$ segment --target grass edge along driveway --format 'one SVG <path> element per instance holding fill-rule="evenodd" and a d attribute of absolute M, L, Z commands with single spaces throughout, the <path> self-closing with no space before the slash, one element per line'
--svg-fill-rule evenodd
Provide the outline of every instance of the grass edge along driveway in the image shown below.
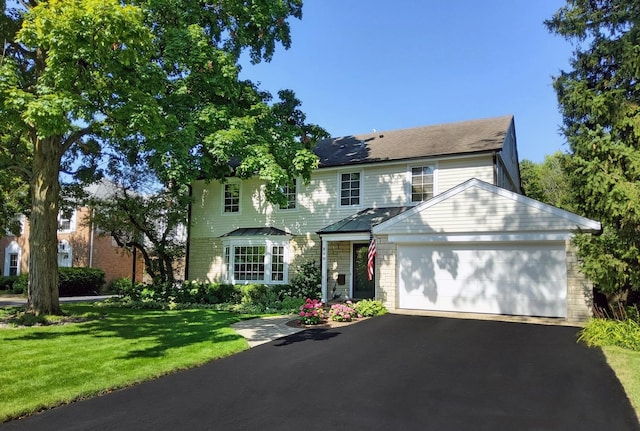
<path fill-rule="evenodd" d="M 0 355 L 3 365 L 0 371 L 0 422 L 31 414 L 37 411 L 121 388 L 175 371 L 200 365 L 211 360 L 231 355 L 248 348 L 248 343 L 229 326 L 243 317 L 232 313 L 205 309 L 173 310 L 169 311 L 100 307 L 85 303 L 63 305 L 63 309 L 75 315 L 86 313 L 97 317 L 87 322 L 66 325 L 0 329 Z"/>
<path fill-rule="evenodd" d="M 604 346 L 602 349 L 609 365 L 614 371 L 618 379 L 621 383 L 631 403 L 635 410 L 640 423 L 640 352 L 637 352 L 619 347 L 609 346 Z"/>

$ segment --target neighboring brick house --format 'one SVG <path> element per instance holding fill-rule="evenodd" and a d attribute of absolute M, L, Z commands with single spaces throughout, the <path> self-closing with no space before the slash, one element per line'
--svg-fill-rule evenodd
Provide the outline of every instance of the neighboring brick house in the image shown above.
<path fill-rule="evenodd" d="M 88 222 L 92 208 L 84 206 L 76 208 L 69 216 L 60 215 L 58 222 L 58 267 L 89 267 L 103 269 L 105 273 L 106 286 L 115 279 L 123 277 L 131 277 L 133 272 L 133 257 L 131 251 L 125 248 L 119 247 L 109 235 L 105 235 L 98 227 Z M 29 234 L 29 224 L 27 219 L 22 217 L 22 231 L 19 236 L 11 235 L 0 238 L 0 248 L 4 257 L 0 262 L 0 275 L 17 275 L 28 272 L 29 246 L 28 242 Z M 136 280 L 142 281 L 144 272 L 144 265 L 142 259 L 138 257 L 136 261 Z"/>

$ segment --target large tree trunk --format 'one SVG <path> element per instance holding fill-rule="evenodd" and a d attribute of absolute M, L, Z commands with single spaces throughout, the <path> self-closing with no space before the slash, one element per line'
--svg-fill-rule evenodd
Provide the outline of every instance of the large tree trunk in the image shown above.
<path fill-rule="evenodd" d="M 30 219 L 29 250 L 30 250 L 28 292 L 28 308 L 36 314 L 62 314 L 59 302 L 57 256 L 57 238 L 59 199 L 60 194 L 59 171 L 61 152 L 61 145 L 60 138 L 48 138 L 44 139 L 33 137 L 34 149 L 33 170 L 31 182 L 32 211 Z"/>

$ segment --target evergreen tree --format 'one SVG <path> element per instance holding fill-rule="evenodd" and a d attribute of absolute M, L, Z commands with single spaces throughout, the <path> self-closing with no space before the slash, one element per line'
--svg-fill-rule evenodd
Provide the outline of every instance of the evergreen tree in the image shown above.
<path fill-rule="evenodd" d="M 636 0 L 569 0 L 546 24 L 549 30 L 571 41 L 575 48 L 571 63 L 571 70 L 562 72 L 554 81 L 563 119 L 563 131 L 571 150 L 567 171 L 576 198 L 577 210 L 587 216 L 601 221 L 604 227 L 602 236 L 580 236 L 576 239 L 585 272 L 603 293 L 619 296 L 640 289 L 640 90 L 637 85 L 640 74 L 640 2 Z"/>

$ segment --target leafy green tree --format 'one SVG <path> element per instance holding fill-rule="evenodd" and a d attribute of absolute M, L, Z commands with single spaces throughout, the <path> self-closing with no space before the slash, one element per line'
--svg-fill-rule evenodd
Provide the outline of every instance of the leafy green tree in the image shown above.
<path fill-rule="evenodd" d="M 550 155 L 546 155 L 543 163 L 535 163 L 529 160 L 521 160 L 520 165 L 521 177 L 522 185 L 525 195 L 532 198 L 540 201 L 569 211 L 573 211 L 575 206 L 574 198 L 568 176 L 565 167 L 568 162 L 568 156 L 559 151 Z"/>
<path fill-rule="evenodd" d="M 117 183 L 110 181 L 104 181 L 97 187 L 98 193 L 91 193 L 86 203 L 92 208 L 90 222 L 97 226 L 102 235 L 110 236 L 119 246 L 134 250 L 144 259 L 146 273 L 152 278 L 154 284 L 174 283 L 176 277 L 176 271 L 181 269 L 181 258 L 185 256 L 188 206 L 190 199 L 187 186 L 179 186 L 157 189 L 157 184 L 149 184 L 153 177 L 142 171 L 133 172 L 127 168 L 128 175 L 116 179 Z M 142 190 L 151 190 L 142 194 Z"/>
<path fill-rule="evenodd" d="M 283 198 L 278 188 L 298 175 L 307 179 L 317 162 L 311 148 L 324 131 L 317 126 L 306 124 L 299 102 L 291 91 L 280 91 L 278 101 L 249 81 L 239 80 L 238 59 L 245 49 L 253 61 L 270 60 L 278 43 L 287 48 L 291 44 L 288 18 L 301 18 L 302 0 L 257 0 L 246 2 L 223 0 L 208 5 L 196 0 L 119 1 L 115 0 L 27 0 L 12 9 L 4 0 L 0 0 L 3 13 L 0 23 L 4 49 L 0 64 L 0 123 L 11 128 L 10 139 L 2 139 L 2 145 L 28 157 L 13 160 L 30 184 L 30 214 L 29 307 L 36 313 L 60 313 L 57 285 L 57 216 L 60 209 L 61 173 L 67 183 L 96 180 L 103 160 L 126 158 L 132 165 L 145 164 L 163 184 L 185 185 L 197 177 L 222 181 L 232 173 L 241 177 L 257 175 L 267 182 L 267 198 L 277 201 Z"/>
<path fill-rule="evenodd" d="M 567 170 L 576 199 L 577 210 L 604 223 L 604 233 L 600 236 L 582 236 L 577 239 L 585 273 L 592 278 L 600 290 L 607 294 L 618 294 L 640 289 L 640 93 L 638 89 L 640 40 L 640 2 L 628 0 L 569 0 L 546 24 L 551 31 L 571 41 L 575 47 L 570 70 L 562 72 L 554 81 L 563 118 L 563 131 L 571 150 Z"/>

